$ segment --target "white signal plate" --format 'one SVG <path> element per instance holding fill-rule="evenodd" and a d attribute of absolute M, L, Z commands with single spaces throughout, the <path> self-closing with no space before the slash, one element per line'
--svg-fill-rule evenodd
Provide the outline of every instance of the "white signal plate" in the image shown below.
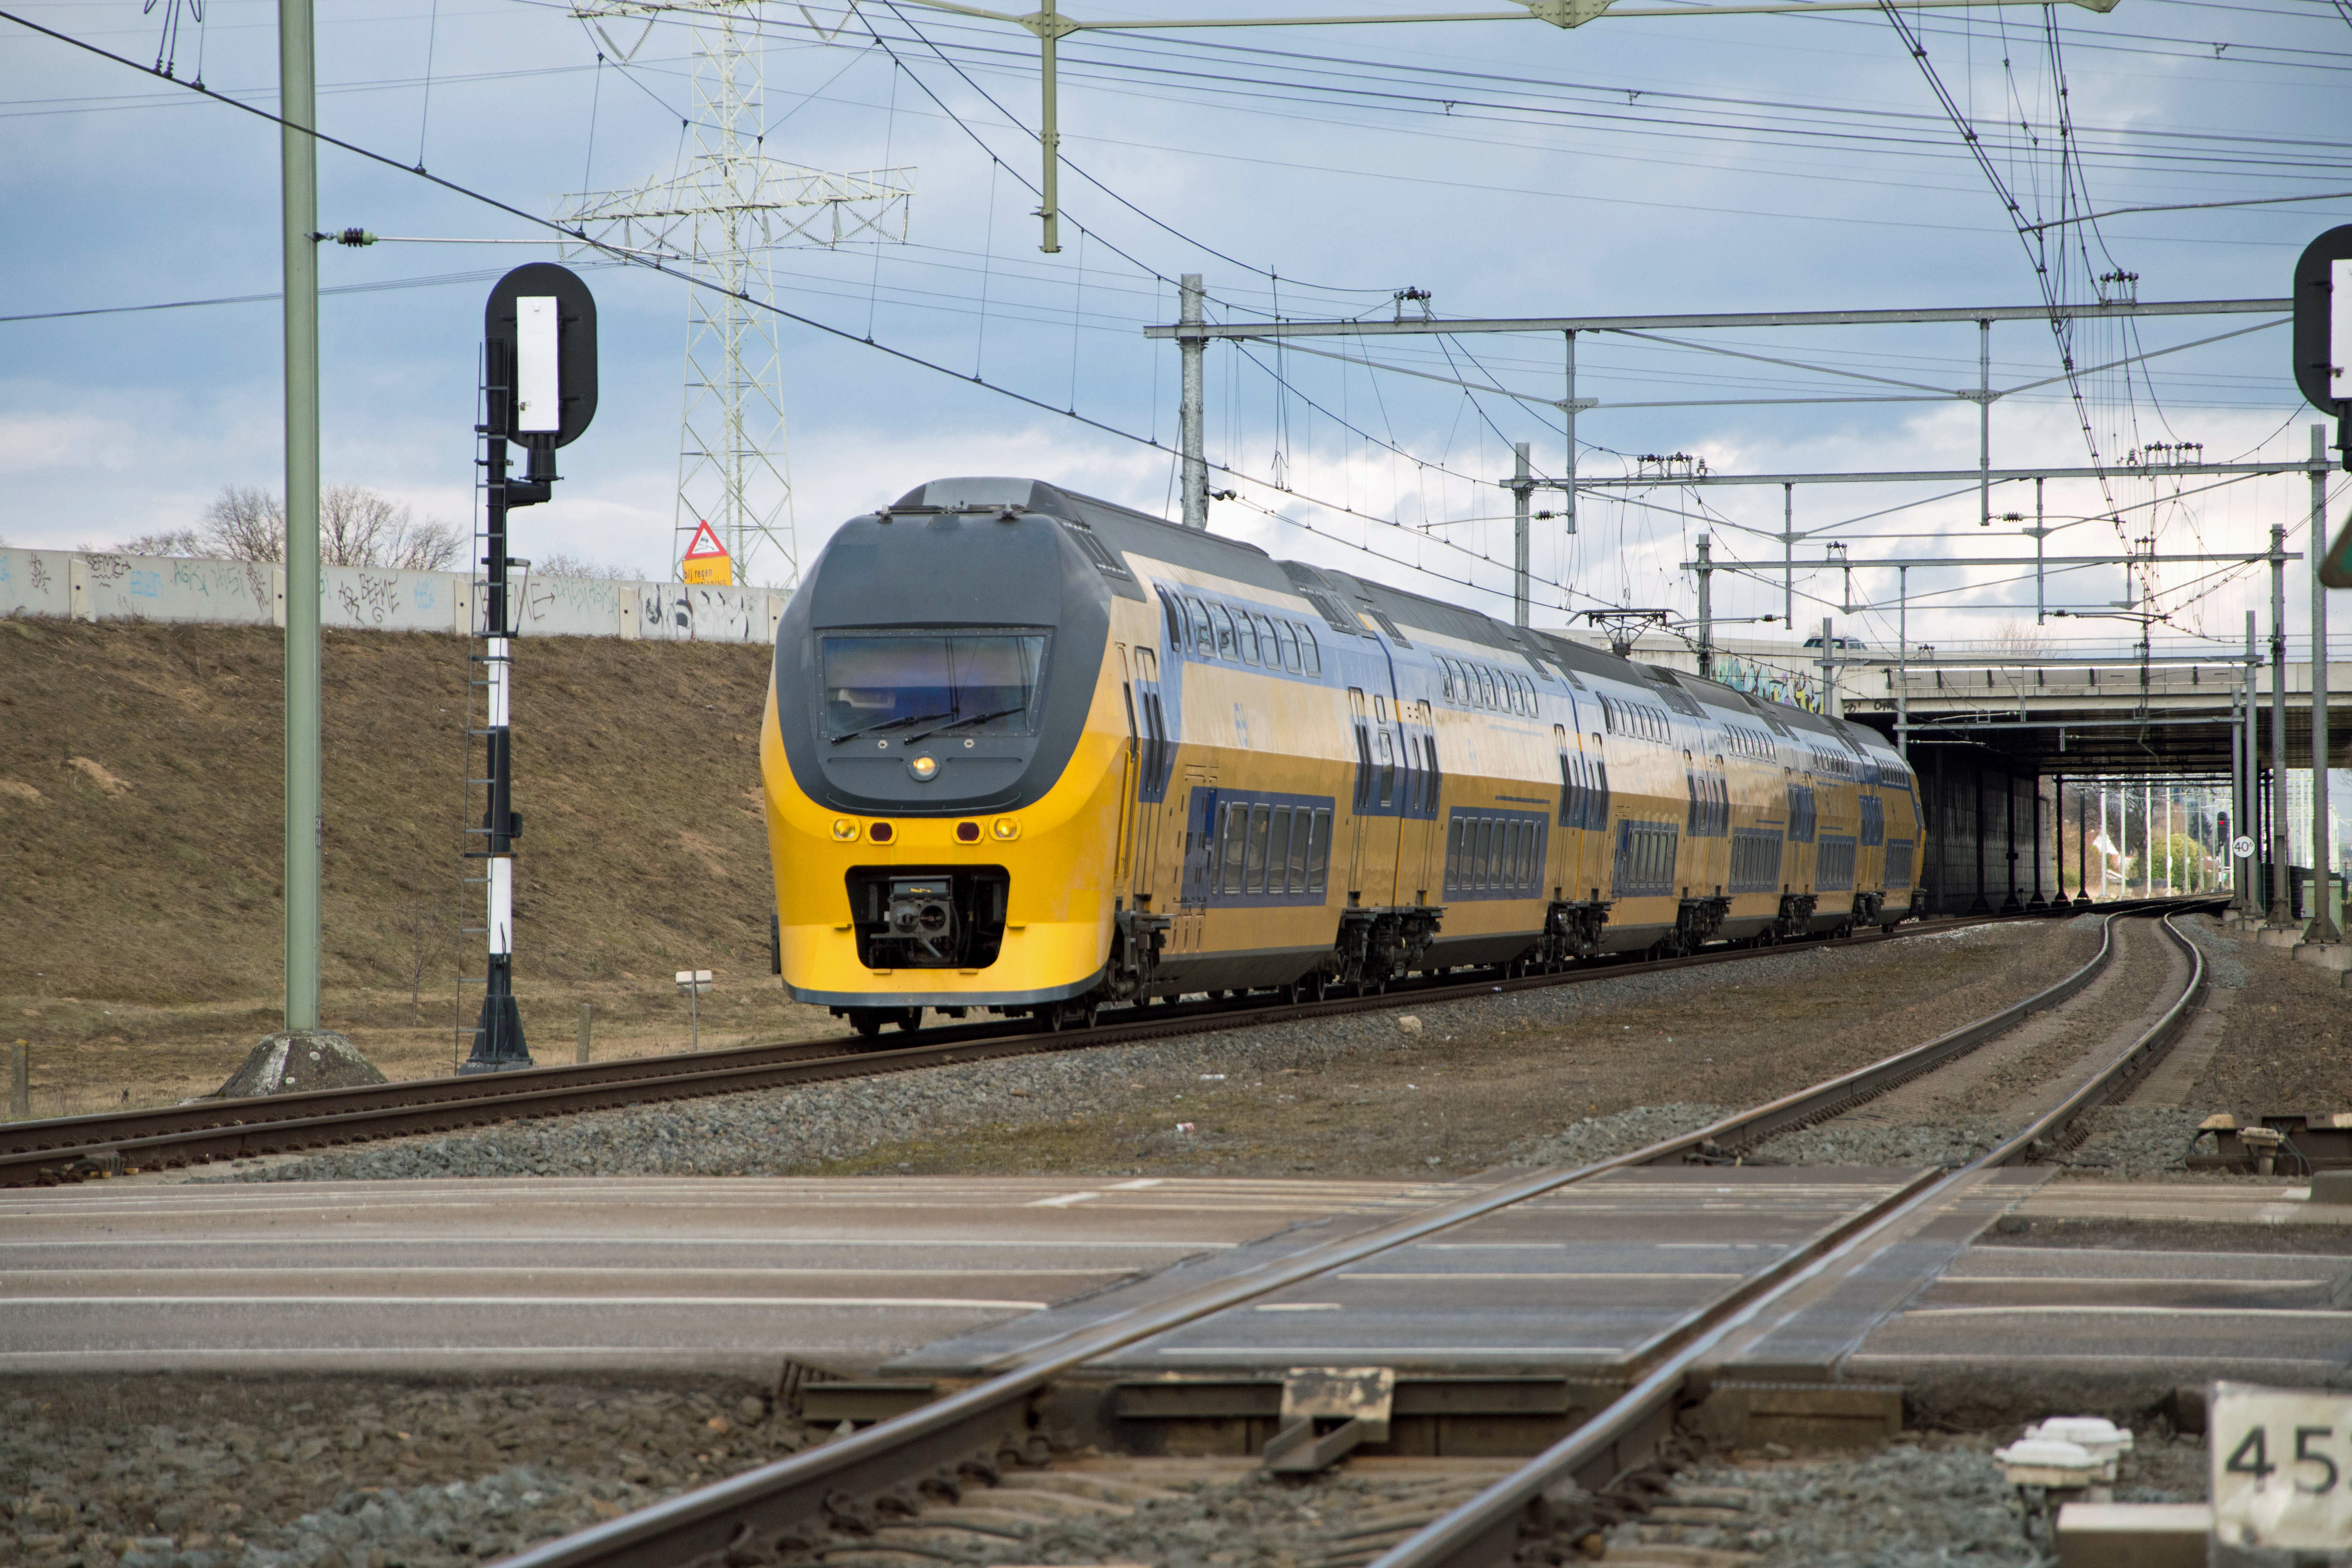
<path fill-rule="evenodd" d="M 2330 319 L 2329 349 L 2330 369 L 2329 392 L 2332 398 L 2352 400 L 2352 259 L 2332 259 L 2330 266 Z"/>
<path fill-rule="evenodd" d="M 2340 1552 L 2352 1545 L 2352 1393 L 2285 1390 L 2221 1381 L 2214 1385 L 2209 1426 L 2215 1541 L 2225 1546 Z"/>
<path fill-rule="evenodd" d="M 561 425 L 559 324 L 555 297 L 519 297 L 517 303 L 516 429 L 526 434 L 559 432 Z"/>

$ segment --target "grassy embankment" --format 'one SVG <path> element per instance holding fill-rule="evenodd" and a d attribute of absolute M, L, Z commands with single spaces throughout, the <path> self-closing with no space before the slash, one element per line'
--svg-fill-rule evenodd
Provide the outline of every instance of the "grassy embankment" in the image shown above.
<path fill-rule="evenodd" d="M 281 1016 L 281 641 L 275 630 L 0 620 L 0 1040 L 31 1042 L 35 1115 L 79 1113 L 122 1103 L 160 1103 L 213 1090 Z M 516 712 L 517 806 L 526 819 L 518 874 L 518 987 L 530 1044 L 542 1063 L 572 1059 L 580 1002 L 593 1003 L 598 1057 L 685 1048 L 688 1013 L 672 976 L 688 966 L 717 971 L 717 991 L 702 999 L 704 1045 L 833 1030 L 824 1012 L 783 1004 L 768 972 L 768 859 L 758 804 L 757 734 L 770 667 L 766 648 L 551 638 L 519 645 Z M 323 643 L 325 849 L 322 1024 L 344 1031 L 393 1078 L 451 1071 L 457 977 L 481 974 L 478 893 L 461 883 L 461 826 L 482 807 L 464 785 L 467 643 L 446 636 L 329 632 Z"/>

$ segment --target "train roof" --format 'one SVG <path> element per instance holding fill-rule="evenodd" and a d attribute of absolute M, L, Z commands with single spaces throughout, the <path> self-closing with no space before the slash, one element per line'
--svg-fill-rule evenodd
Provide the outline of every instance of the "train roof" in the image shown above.
<path fill-rule="evenodd" d="M 1702 702 L 1727 714 L 1756 716 L 1785 737 L 1818 735 L 1855 751 L 1885 746 L 1877 733 L 1846 721 L 1759 699 L 1727 685 L 1654 664 L 1623 659 L 1553 633 L 1512 626 L 1473 610 L 1329 568 L 1278 559 L 1257 546 L 1193 529 L 1125 506 L 1074 492 L 1045 481 L 1011 476 L 957 476 L 929 481 L 894 501 L 888 511 L 965 510 L 1006 507 L 1053 517 L 1092 535 L 1115 552 L 1135 551 L 1160 561 L 1307 598 L 1337 631 L 1361 635 L 1357 614 L 1369 615 L 1401 643 L 1409 646 L 1416 630 L 1491 648 L 1502 656 L 1523 658 L 1549 679 L 1544 662 L 1577 674 L 1646 685 L 1678 711 L 1698 717 Z"/>

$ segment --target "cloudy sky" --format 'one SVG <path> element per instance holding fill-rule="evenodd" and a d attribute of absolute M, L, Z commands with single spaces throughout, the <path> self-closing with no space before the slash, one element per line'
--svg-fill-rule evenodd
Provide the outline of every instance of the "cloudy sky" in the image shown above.
<path fill-rule="evenodd" d="M 1062 44 L 1063 249 L 1039 253 L 1036 46 L 1019 28 L 886 0 L 731 7 L 764 72 L 764 153 L 819 171 L 907 170 L 905 238 L 783 246 L 769 254 L 785 417 L 793 534 L 805 559 L 841 518 L 942 474 L 1019 472 L 1163 512 L 1174 505 L 1175 350 L 1141 331 L 1175 315 L 1174 277 L 1203 273 L 1216 320 L 1392 319 L 1407 287 L 1454 319 L 2077 303 L 2123 290 L 2161 300 L 2279 298 L 2303 246 L 2352 214 L 2352 200 L 2196 206 L 2352 191 L 2352 16 L 2329 0 L 1911 12 L 1919 60 L 1884 14 L 1608 18 L 1569 31 L 1536 20 L 1080 33 Z M 275 110 L 276 6 L 257 0 L 44 0 L 4 8 L 148 67 L 166 56 L 176 82 L 0 24 L 0 530 L 13 545 L 100 546 L 194 522 L 224 486 L 279 484 L 279 340 L 275 300 L 123 308 L 271 295 L 278 285 L 276 130 L 177 83 Z M 1538 622 L 1604 603 L 1690 607 L 1687 556 L 1701 531 L 1734 561 L 1777 559 L 1780 487 L 1687 487 L 1643 455 L 1689 455 L 1717 474 L 1973 468 L 1978 454 L 1978 330 L 1967 324 L 1580 337 L 1578 472 L 1661 482 L 1581 498 L 1579 532 L 1537 524 Z M 562 0 L 322 0 L 318 23 L 321 129 L 397 164 L 321 153 L 320 226 L 466 241 L 540 237 L 523 219 L 408 173 L 410 165 L 531 214 L 675 174 L 706 134 L 691 9 L 584 22 Z M 1565 471 L 1560 337 L 1457 335 L 1214 347 L 1208 361 L 1215 528 L 1273 549 L 1507 612 L 1511 444 L 1527 441 L 1542 476 Z M 2046 322 L 1996 326 L 1991 365 L 1992 407 L 1993 465 L 2073 467 L 2300 456 L 2309 438 L 2273 317 L 2235 315 L 2078 323 L 2070 382 Z M 321 247 L 325 474 L 457 522 L 470 516 L 477 339 L 489 278 L 550 246 L 390 244 Z M 679 280 L 610 265 L 587 271 L 603 320 L 602 407 L 552 505 L 524 516 L 520 546 L 658 573 L 671 556 L 689 291 Z M 2305 528 L 2308 480 L 2150 478 L 2132 471 L 2042 488 L 2053 553 L 2103 554 L 2151 533 L 2165 551 L 2258 549 L 2273 520 Z M 2030 553 L 2034 486 L 1996 488 L 1992 528 L 1979 528 L 1973 486 L 1803 486 L 1787 501 L 1809 558 L 1843 538 L 1853 560 Z M 1913 636 L 1992 637 L 2032 622 L 2031 574 L 1915 570 Z M 2231 637 L 2268 591 L 2257 575 L 2180 564 L 2153 573 L 2177 633 Z M 1891 639 L 1894 572 L 1862 570 L 1805 577 L 1797 615 Z M 1237 0 L 1070 0 L 1084 20 L 1245 16 Z M 2048 603 L 2102 608 L 2126 594 L 2116 568 L 2051 578 Z M 1715 601 L 1726 618 L 1780 612 L 1779 583 L 1731 578 Z"/>

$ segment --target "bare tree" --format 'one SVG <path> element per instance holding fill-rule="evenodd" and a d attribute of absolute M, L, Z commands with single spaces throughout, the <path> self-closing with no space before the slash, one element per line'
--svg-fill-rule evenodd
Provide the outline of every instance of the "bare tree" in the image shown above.
<path fill-rule="evenodd" d="M 2002 622 L 1995 631 L 1992 640 L 1995 652 L 2021 656 L 2038 656 L 2050 651 L 2048 633 L 2036 627 L 2013 619 Z"/>
<path fill-rule="evenodd" d="M 421 1007 L 422 982 L 428 969 L 449 944 L 449 932 L 446 922 L 439 916 L 429 901 L 420 898 L 411 900 L 398 918 L 397 925 L 407 943 L 412 972 L 412 1026 L 422 1024 Z"/>
<path fill-rule="evenodd" d="M 595 561 L 563 550 L 533 556 L 531 572 L 539 576 L 572 579 L 609 580 L 629 581 L 648 580 L 634 565 Z"/>
<path fill-rule="evenodd" d="M 276 562 L 282 559 L 285 526 L 283 507 L 276 497 L 264 489 L 229 485 L 208 507 L 199 531 L 201 542 L 208 551 L 235 560 Z"/>
<path fill-rule="evenodd" d="M 321 563 L 416 570 L 445 570 L 456 562 L 463 541 L 454 526 L 436 520 L 415 522 L 411 507 L 359 486 L 331 486 L 322 489 L 320 507 Z M 285 509 L 276 495 L 257 488 L 230 486 L 208 507 L 203 526 L 188 536 L 203 552 L 239 560 L 277 562 L 283 559 Z M 151 538 L 177 538 L 167 533 Z"/>
<path fill-rule="evenodd" d="M 146 557 L 192 557 L 201 554 L 203 542 L 196 528 L 164 529 L 134 537 L 113 546 L 113 553 Z"/>

